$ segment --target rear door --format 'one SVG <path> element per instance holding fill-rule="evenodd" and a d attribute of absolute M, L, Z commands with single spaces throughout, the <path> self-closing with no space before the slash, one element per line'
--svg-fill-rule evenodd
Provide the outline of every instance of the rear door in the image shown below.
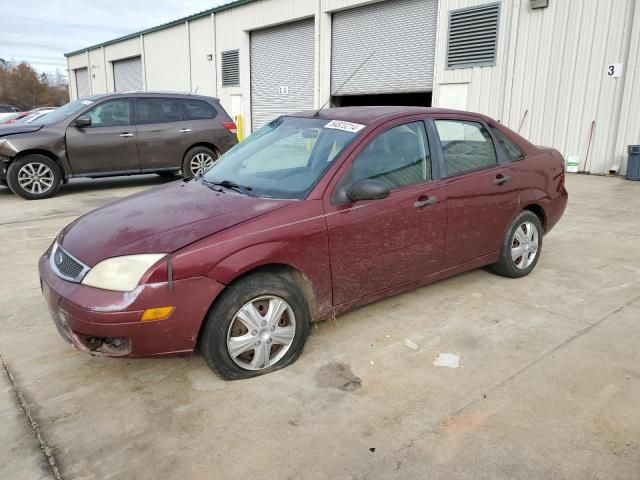
<path fill-rule="evenodd" d="M 440 269 L 443 263 L 446 220 L 446 203 L 441 182 L 434 180 L 430 149 L 423 120 L 419 120 L 393 126 L 377 135 L 358 154 L 334 190 L 338 191 L 361 179 L 374 178 L 385 182 L 392 190 L 386 199 L 326 205 L 334 299 L 336 305 L 404 283 L 421 278 Z"/>
<path fill-rule="evenodd" d="M 110 174 L 135 172 L 139 172 L 138 155 L 138 148 L 136 138 L 136 128 L 133 122 L 133 106 L 130 98 L 117 98 L 100 103 L 82 115 L 91 117 L 91 127 L 76 127 L 74 121 L 69 125 L 66 132 L 67 155 L 74 174 L 79 175 L 106 175 Z"/>
<path fill-rule="evenodd" d="M 505 230 L 518 208 L 518 192 L 509 164 L 497 150 L 485 124 L 479 121 L 445 117 L 433 119 L 442 158 L 447 196 L 447 227 L 445 261 L 447 267 L 458 265 L 499 251 L 501 246 Z"/>
<path fill-rule="evenodd" d="M 194 127 L 191 121 L 187 119 L 186 114 L 181 107 L 179 99 L 164 97 L 140 97 L 134 98 L 141 171 L 155 171 L 181 168 L 183 157 L 188 148 L 193 144 Z"/>

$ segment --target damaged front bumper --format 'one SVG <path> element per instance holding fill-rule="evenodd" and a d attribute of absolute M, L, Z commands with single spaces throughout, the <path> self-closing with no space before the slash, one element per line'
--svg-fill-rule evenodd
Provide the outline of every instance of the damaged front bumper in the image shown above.
<path fill-rule="evenodd" d="M 94 355 L 116 357 L 134 357 L 179 354 L 193 352 L 201 325 L 212 302 L 225 286 L 206 276 L 174 281 L 170 286 L 167 282 L 141 285 L 131 292 L 119 292 L 103 290 L 64 280 L 55 275 L 45 254 L 39 261 L 41 287 L 52 318 L 61 336 L 80 350 Z M 163 320 L 141 321 L 144 311 L 168 305 L 175 307 L 171 314 Z"/>

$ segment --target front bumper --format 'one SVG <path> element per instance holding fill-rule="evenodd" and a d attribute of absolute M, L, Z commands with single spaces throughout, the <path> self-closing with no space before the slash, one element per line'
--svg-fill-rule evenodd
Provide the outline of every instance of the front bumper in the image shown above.
<path fill-rule="evenodd" d="M 174 281 L 171 288 L 168 283 L 159 283 L 142 285 L 132 292 L 118 292 L 103 290 L 67 281 L 60 278 L 51 270 L 47 255 L 40 257 L 39 268 L 42 290 L 54 322 L 61 336 L 82 351 L 96 355 L 134 357 L 179 354 L 193 351 L 201 325 L 211 304 L 225 286 L 206 276 Z M 127 347 L 104 352 L 93 350 L 90 340 L 94 338 L 115 338 L 124 339 Z M 172 314 L 164 320 L 142 322 L 140 318 L 145 309 L 174 306 Z"/>

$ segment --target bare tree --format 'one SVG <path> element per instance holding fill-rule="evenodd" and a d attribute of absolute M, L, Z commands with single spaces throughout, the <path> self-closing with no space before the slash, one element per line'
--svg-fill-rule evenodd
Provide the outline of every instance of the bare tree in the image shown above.
<path fill-rule="evenodd" d="M 0 103 L 13 105 L 24 110 L 45 106 L 59 106 L 69 101 L 67 84 L 58 69 L 53 79 L 44 73 L 40 75 L 29 65 L 25 62 L 17 63 L 0 58 Z"/>

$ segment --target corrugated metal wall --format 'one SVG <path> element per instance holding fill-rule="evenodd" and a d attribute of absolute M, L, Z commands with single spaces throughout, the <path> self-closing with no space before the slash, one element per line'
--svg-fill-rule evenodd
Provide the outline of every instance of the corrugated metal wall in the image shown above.
<path fill-rule="evenodd" d="M 444 65 L 446 38 L 446 28 L 440 28 L 439 35 L 437 84 L 469 83 L 468 110 L 485 113 L 502 121 L 515 131 L 521 127 L 521 134 L 534 143 L 558 148 L 565 157 L 578 156 L 583 168 L 594 173 L 604 173 L 614 166 L 623 167 L 621 146 L 616 144 L 616 133 L 621 117 L 624 84 L 627 71 L 619 79 L 606 76 L 606 65 L 621 62 L 625 70 L 629 67 L 627 59 L 630 46 L 635 0 L 582 0 L 550 1 L 547 9 L 531 9 L 528 1 L 504 0 L 502 4 L 498 45 L 498 60 L 496 66 L 459 69 L 446 69 Z M 485 3 L 477 0 L 442 0 L 440 14 L 440 25 L 446 25 L 448 10 Z"/>
<path fill-rule="evenodd" d="M 251 32 L 251 96 L 252 124 L 254 130 L 280 115 L 299 111 L 312 109 L 314 105 L 314 19 L 306 20 Z"/>
<path fill-rule="evenodd" d="M 86 68 L 82 68 L 74 70 L 75 74 L 76 86 L 77 94 L 78 98 L 89 96 L 91 92 L 88 69 Z"/>
<path fill-rule="evenodd" d="M 339 95 L 377 94 L 431 91 L 433 83 L 437 10 L 437 0 L 394 0 L 341 11 L 333 13 L 332 37 L 331 89 L 333 95 L 342 85 Z"/>
<path fill-rule="evenodd" d="M 114 88 L 116 92 L 127 91 L 137 91 L 143 89 L 142 68 L 141 57 L 134 57 L 129 59 L 114 61 L 113 64 Z"/>

